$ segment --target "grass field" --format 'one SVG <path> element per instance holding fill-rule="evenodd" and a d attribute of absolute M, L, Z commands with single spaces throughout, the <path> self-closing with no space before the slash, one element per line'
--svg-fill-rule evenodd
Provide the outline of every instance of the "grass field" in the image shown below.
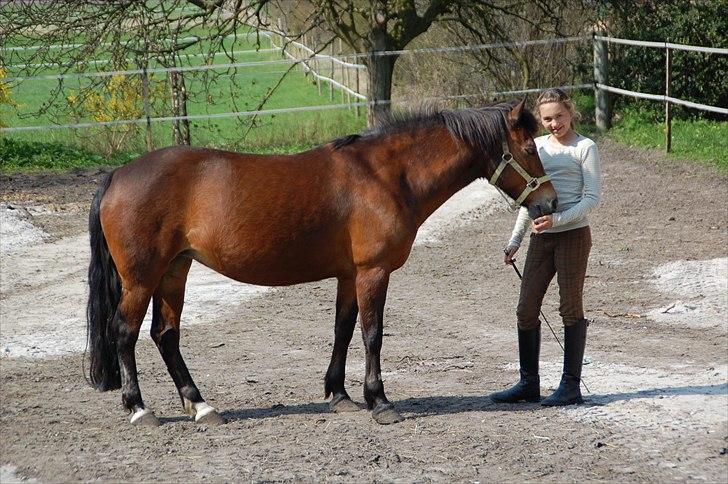
<path fill-rule="evenodd" d="M 311 147 L 341 135 L 360 131 L 366 124 L 365 109 L 357 117 L 354 109 L 345 108 L 257 116 L 253 130 L 248 130 L 252 117 L 232 117 L 190 121 L 193 144 L 258 152 L 291 152 Z M 255 46 L 255 37 L 242 35 L 234 39 L 226 39 L 226 48 L 236 52 L 234 62 L 275 62 L 267 64 L 209 71 L 191 71 L 185 73 L 186 88 L 189 94 L 188 115 L 204 115 L 256 110 L 261 101 L 280 80 L 289 67 L 279 52 L 254 52 L 257 47 L 263 50 L 272 47 L 267 39 L 261 36 L 262 45 Z M 69 109 L 68 97 L 77 95 L 90 85 L 87 77 L 66 79 L 61 84 L 56 80 L 39 79 L 11 83 L 15 109 L 4 108 L 0 115 L 5 124 L 13 127 L 56 124 L 70 124 L 94 121 L 94 112 L 72 113 Z M 297 66 L 286 75 L 264 105 L 262 110 L 323 106 L 343 103 L 340 91 L 335 91 L 332 100 L 326 85 L 320 94 L 311 77 L 305 76 Z M 79 146 L 93 153 L 106 153 L 105 144 L 111 128 L 96 127 L 7 133 L 3 136 L 14 141 L 35 142 Z M 171 116 L 167 73 L 155 73 L 150 78 L 150 88 L 153 92 L 151 117 Z M 143 126 L 138 125 L 120 149 L 131 156 L 145 149 Z M 172 144 L 172 122 L 153 123 L 153 138 L 156 148 Z M 201 65 L 206 61 L 201 57 L 185 58 L 183 65 Z M 54 75 L 54 68 L 42 68 L 35 75 Z M 88 69 L 102 71 L 112 69 L 110 65 L 99 64 Z M 14 55 L 13 65 L 27 60 L 20 55 Z M 231 63 L 227 57 L 216 57 L 215 63 Z M 142 118 L 137 114 L 133 116 L 117 115 L 113 119 Z M 7 68 L 6 77 L 16 76 L 17 69 Z M 141 100 L 137 93 L 136 110 L 141 110 Z M 140 85 L 139 77 L 133 75 L 136 86 Z"/>
<path fill-rule="evenodd" d="M 672 127 L 671 157 L 675 158 L 695 160 L 717 167 L 722 171 L 728 173 L 728 121 L 689 120 L 673 119 Z M 663 120 L 655 120 L 653 116 L 647 113 L 627 109 L 623 111 L 608 134 L 610 138 L 629 145 L 650 148 L 665 149 L 665 125 Z"/>

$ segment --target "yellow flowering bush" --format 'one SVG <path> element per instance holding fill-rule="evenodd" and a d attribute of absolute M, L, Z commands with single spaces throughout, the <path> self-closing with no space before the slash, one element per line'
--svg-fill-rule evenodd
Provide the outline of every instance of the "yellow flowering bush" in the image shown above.
<path fill-rule="evenodd" d="M 10 86 L 7 82 L 3 82 L 3 80 L 6 76 L 6 71 L 2 68 L 0 68 L 0 105 L 16 106 L 16 103 L 12 100 L 11 95 L 11 91 Z M 0 127 L 7 127 L 6 124 L 0 116 Z"/>
<path fill-rule="evenodd" d="M 91 119 L 97 122 L 106 122 L 124 120 L 135 120 L 144 117 L 144 103 L 142 83 L 141 79 L 137 76 L 114 75 L 105 79 L 102 85 L 95 90 L 78 93 L 72 92 L 67 98 L 68 104 L 78 119 Z M 123 149 L 129 137 L 140 130 L 141 125 L 132 123 L 122 123 L 98 127 L 94 130 L 99 134 L 103 146 L 98 147 L 108 155 L 113 154 Z M 154 83 L 150 78 L 149 87 L 150 104 L 153 98 L 160 95 L 163 87 L 160 83 Z"/>

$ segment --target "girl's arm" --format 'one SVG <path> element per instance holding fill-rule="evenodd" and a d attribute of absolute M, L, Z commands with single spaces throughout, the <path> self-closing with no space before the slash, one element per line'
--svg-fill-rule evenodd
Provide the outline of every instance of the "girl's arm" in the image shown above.
<path fill-rule="evenodd" d="M 509 241 L 507 247 L 515 246 L 519 248 L 524 236 L 529 229 L 531 224 L 531 220 L 525 207 L 521 207 L 518 213 L 517 219 Z"/>
<path fill-rule="evenodd" d="M 582 172 L 584 188 L 583 196 L 579 202 L 565 211 L 553 214 L 553 227 L 561 226 L 578 219 L 586 217 L 598 204 L 601 197 L 602 181 L 600 160 L 597 147 L 594 143 L 587 147 L 586 152 L 582 161 Z"/>

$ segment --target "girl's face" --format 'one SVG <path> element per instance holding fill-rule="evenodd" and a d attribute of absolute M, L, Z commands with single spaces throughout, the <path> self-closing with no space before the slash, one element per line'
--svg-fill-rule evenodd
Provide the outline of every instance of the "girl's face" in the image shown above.
<path fill-rule="evenodd" d="M 572 131 L 571 125 L 572 121 L 572 116 L 568 109 L 560 102 L 543 103 L 539 107 L 539 112 L 540 120 L 544 128 L 558 140 L 564 140 L 569 137 Z"/>

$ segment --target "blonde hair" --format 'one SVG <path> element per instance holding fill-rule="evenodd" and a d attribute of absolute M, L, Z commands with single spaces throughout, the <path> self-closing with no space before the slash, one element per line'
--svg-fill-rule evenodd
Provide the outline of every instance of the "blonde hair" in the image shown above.
<path fill-rule="evenodd" d="M 578 121 L 582 117 L 576 109 L 572 100 L 567 93 L 560 89 L 556 88 L 552 88 L 544 91 L 540 94 L 536 102 L 536 108 L 540 117 L 540 106 L 543 104 L 556 102 L 560 103 L 568 110 L 572 117 L 571 124 L 571 128 L 575 129 L 575 121 Z"/>

